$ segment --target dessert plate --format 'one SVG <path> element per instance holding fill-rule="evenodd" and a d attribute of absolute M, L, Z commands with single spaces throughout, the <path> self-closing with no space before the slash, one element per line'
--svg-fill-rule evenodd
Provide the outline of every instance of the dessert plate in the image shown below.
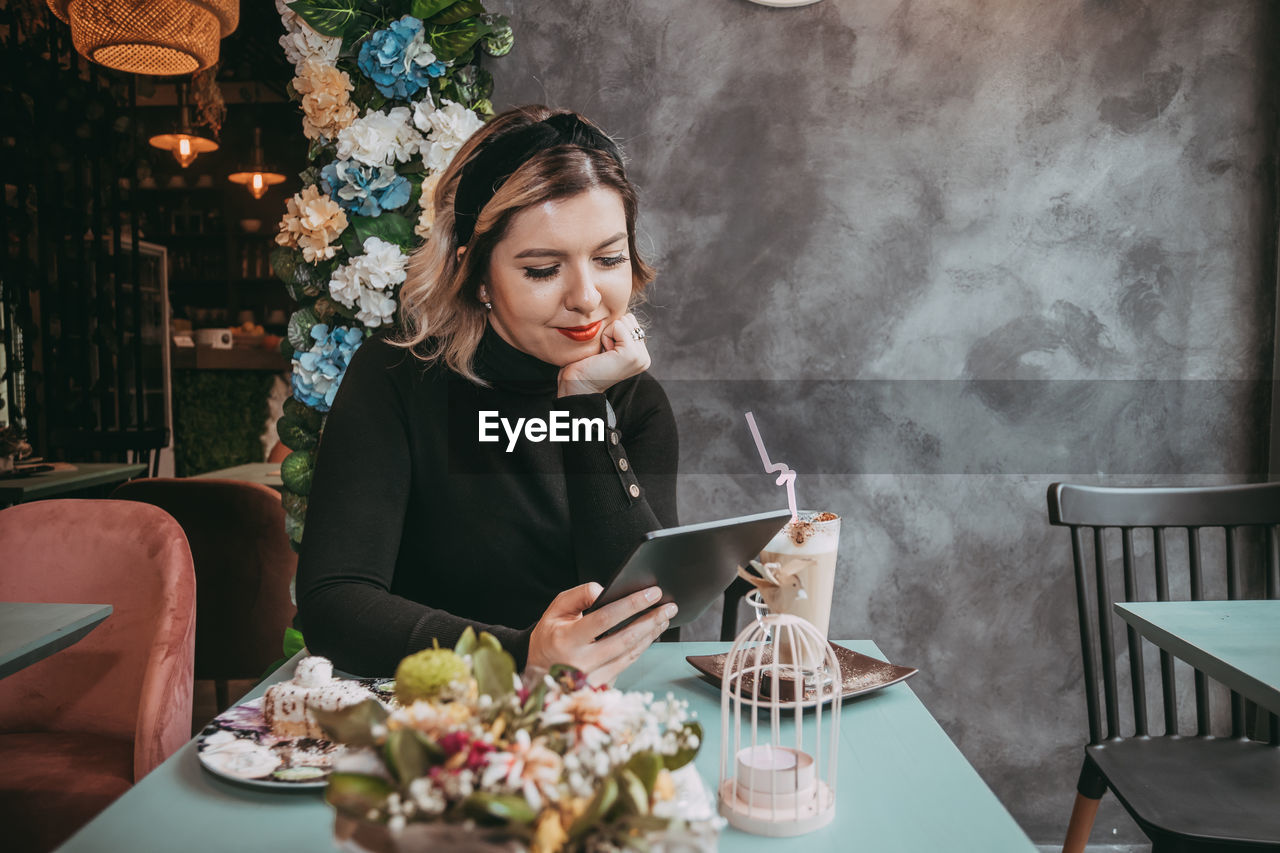
<path fill-rule="evenodd" d="M 203 767 L 212 774 L 233 782 L 254 787 L 282 790 L 324 789 L 335 760 L 342 752 L 342 745 L 311 738 L 285 738 L 274 736 L 262 713 L 260 697 L 235 706 L 217 716 L 197 737 L 197 755 Z M 360 679 L 363 684 L 384 700 L 389 698 L 387 687 L 393 683 L 386 679 Z"/>
<path fill-rule="evenodd" d="M 834 643 L 830 643 L 841 668 L 840 699 L 844 701 L 903 681 L 917 673 L 918 669 L 888 663 L 856 652 Z M 698 671 L 702 678 L 717 687 L 721 685 L 728 652 L 714 655 L 687 656 L 686 660 Z M 757 705 L 750 694 L 754 693 L 754 674 L 747 674 L 743 679 L 743 705 Z M 816 685 L 805 689 L 803 699 L 805 706 L 816 703 L 818 696 Z M 762 689 L 760 707 L 768 707 L 767 694 Z M 824 699 L 829 699 L 833 685 L 826 685 Z M 769 649 L 762 656 L 762 664 L 770 661 Z M 784 706 L 792 701 L 792 696 L 784 696 Z"/>

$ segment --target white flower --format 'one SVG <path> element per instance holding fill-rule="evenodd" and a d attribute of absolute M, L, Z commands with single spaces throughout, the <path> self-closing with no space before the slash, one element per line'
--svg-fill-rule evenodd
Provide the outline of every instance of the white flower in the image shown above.
<path fill-rule="evenodd" d="M 406 277 L 406 266 L 408 259 L 398 246 L 371 235 L 363 242 L 364 253 L 355 257 L 332 273 L 329 282 L 329 290 L 332 297 L 348 308 L 360 306 L 355 318 L 369 328 L 391 323 L 397 304 L 390 290 L 403 283 Z"/>
<path fill-rule="evenodd" d="M 360 308 L 356 315 L 356 319 L 367 327 L 376 327 L 382 325 L 390 325 L 394 317 L 397 306 L 395 299 L 380 292 L 365 289 L 361 293 L 358 300 Z"/>
<path fill-rule="evenodd" d="M 433 171 L 441 171 L 446 168 L 462 145 L 478 130 L 484 126 L 484 122 L 475 113 L 464 106 L 443 98 L 440 109 L 434 109 L 429 98 L 415 104 L 413 123 L 420 130 L 428 135 L 429 146 L 426 150 L 425 159 L 427 167 Z"/>
<path fill-rule="evenodd" d="M 340 159 L 354 159 L 367 165 L 378 166 L 405 162 L 426 148 L 426 140 L 410 124 L 411 114 L 408 107 L 395 107 L 388 112 L 372 111 L 354 121 L 337 134 L 337 152 Z"/>
<path fill-rule="evenodd" d="M 321 35 L 305 25 L 296 31 L 288 33 L 280 37 L 279 42 L 289 62 L 294 65 L 295 69 L 308 59 L 312 59 L 332 64 L 337 61 L 341 48 L 341 39 Z"/>

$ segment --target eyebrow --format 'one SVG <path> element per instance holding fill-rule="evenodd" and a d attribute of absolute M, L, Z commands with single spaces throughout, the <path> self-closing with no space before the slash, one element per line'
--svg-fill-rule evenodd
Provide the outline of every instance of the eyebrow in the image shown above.
<path fill-rule="evenodd" d="M 566 257 L 567 253 L 559 250 L 542 248 L 532 248 L 521 251 L 513 257 L 517 259 L 532 257 Z M 603 242 L 596 247 L 592 251 L 598 251 L 610 245 L 627 236 L 625 232 L 619 232 Z"/>

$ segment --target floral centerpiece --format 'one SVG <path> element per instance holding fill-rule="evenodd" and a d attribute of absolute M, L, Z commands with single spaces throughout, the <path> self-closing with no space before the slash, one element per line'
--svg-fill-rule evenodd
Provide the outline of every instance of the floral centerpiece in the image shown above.
<path fill-rule="evenodd" d="M 561 666 L 538 678 L 517 679 L 514 661 L 491 635 L 467 630 L 453 650 L 432 648 L 403 659 L 395 676 L 397 707 L 390 709 L 373 699 L 343 711 L 314 713 L 331 738 L 347 746 L 347 754 L 330 777 L 326 799 L 338 811 L 338 839 L 359 849 L 401 850 L 462 844 L 544 852 L 642 849 L 655 833 L 714 833 L 712 825 L 693 826 L 678 816 L 674 772 L 694 759 L 703 731 L 688 715 L 687 703 L 670 697 L 656 701 L 652 694 L 589 686 L 580 671 Z"/>
<path fill-rule="evenodd" d="M 463 143 L 492 115 L 493 77 L 483 65 L 486 58 L 504 56 L 513 46 L 512 30 L 505 17 L 488 13 L 479 0 L 275 0 L 285 31 L 279 43 L 295 70 L 290 92 L 301 108 L 304 134 L 310 142 L 302 190 L 289 199 L 278 232 L 271 265 L 297 304 L 281 350 L 292 359 L 293 394 L 276 429 L 292 452 L 281 468 L 289 540 L 297 549 L 303 536 L 314 448 L 350 357 L 369 333 L 393 324 L 409 252 L 431 238 L 433 186 Z"/>

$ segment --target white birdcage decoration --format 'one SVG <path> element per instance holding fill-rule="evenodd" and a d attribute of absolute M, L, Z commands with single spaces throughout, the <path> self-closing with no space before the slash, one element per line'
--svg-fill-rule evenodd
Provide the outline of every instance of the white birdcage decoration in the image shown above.
<path fill-rule="evenodd" d="M 826 825 L 834 818 L 842 684 L 839 662 L 824 636 L 807 620 L 788 614 L 769 614 L 752 623 L 738 636 L 725 661 L 721 690 L 721 754 L 718 790 L 719 811 L 734 827 L 759 835 L 778 837 L 802 835 Z"/>

